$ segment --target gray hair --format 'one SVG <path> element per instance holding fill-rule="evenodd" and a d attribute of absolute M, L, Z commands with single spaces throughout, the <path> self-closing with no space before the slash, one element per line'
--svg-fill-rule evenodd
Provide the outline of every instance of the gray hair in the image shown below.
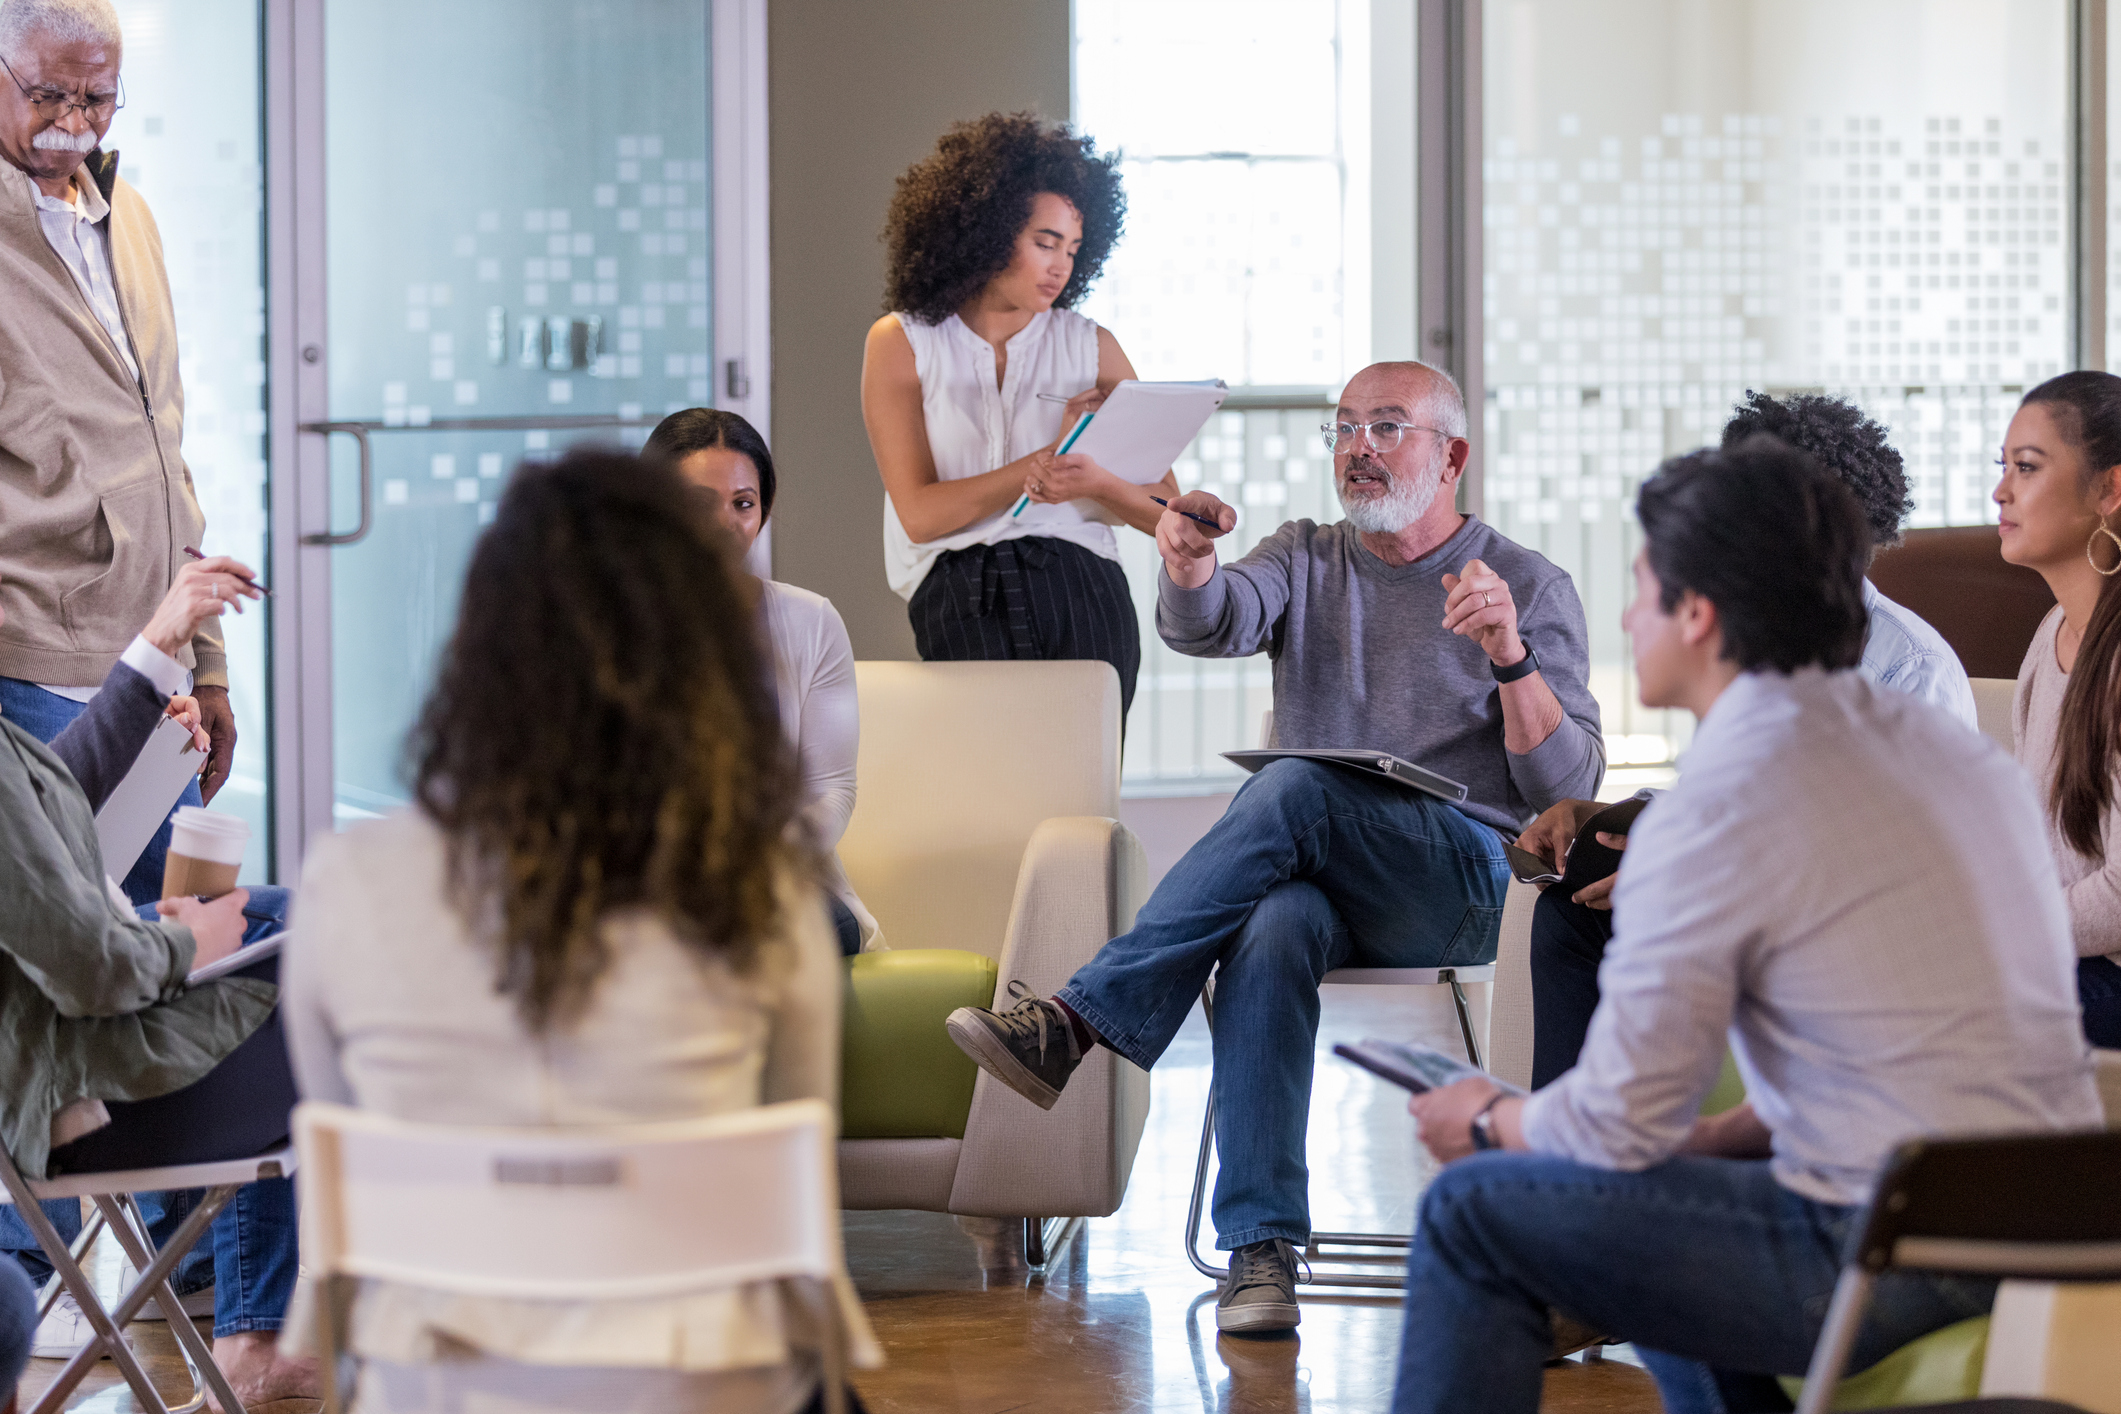
<path fill-rule="evenodd" d="M 123 47 L 120 20 L 110 0 L 0 0 L 0 53 L 12 60 L 31 36 L 46 37 L 64 43 L 99 43 L 115 48 Z"/>
<path fill-rule="evenodd" d="M 1438 428 L 1452 437 L 1463 438 L 1468 436 L 1468 414 L 1462 390 L 1454 376 L 1447 369 L 1415 360 L 1393 360 L 1369 365 L 1364 371 L 1382 369 L 1403 375 L 1419 372 L 1434 380 L 1424 401 Z"/>

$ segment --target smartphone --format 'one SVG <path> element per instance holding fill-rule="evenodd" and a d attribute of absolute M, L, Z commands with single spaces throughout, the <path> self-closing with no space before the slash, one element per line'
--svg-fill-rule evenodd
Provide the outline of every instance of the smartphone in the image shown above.
<path fill-rule="evenodd" d="M 1508 861 L 1514 877 L 1522 882 L 1537 885 L 1557 883 L 1562 879 L 1563 875 L 1544 859 L 1505 840 L 1504 845 Z"/>

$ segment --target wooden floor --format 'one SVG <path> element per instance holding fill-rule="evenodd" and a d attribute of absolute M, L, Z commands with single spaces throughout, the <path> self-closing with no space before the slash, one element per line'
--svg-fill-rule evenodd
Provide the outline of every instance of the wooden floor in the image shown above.
<path fill-rule="evenodd" d="M 1207 1037 L 1197 1012 L 1154 1075 L 1154 1101 L 1126 1202 L 1116 1215 L 1082 1224 L 1063 1255 L 1042 1274 L 1025 1270 L 1015 1227 L 900 1212 L 847 1215 L 848 1260 L 890 1362 L 856 1380 L 873 1414 L 1000 1414 L 1013 1410 L 1062 1409 L 1094 1414 L 1200 1411 L 1204 1414 L 1339 1414 L 1388 1408 L 1402 1314 L 1396 1292 L 1367 1297 L 1303 1287 L 1301 1331 L 1282 1339 L 1217 1338 L 1213 1286 L 1187 1263 L 1180 1245 L 1207 1081 Z M 1321 1229 L 1407 1231 L 1429 1166 L 1420 1156 L 1400 1094 L 1322 1053 L 1314 1096 L 1310 1146 L 1315 1224 Z M 1376 1033 L 1456 1043 L 1445 993 L 1329 988 L 1320 1045 Z M 1566 1362 L 1548 1371 L 1543 1414 L 1656 1414 L 1662 1409 L 1649 1376 L 1619 1347 L 1597 1364 Z M 181 1398 L 190 1385 L 166 1328 L 136 1325 L 135 1342 L 166 1398 Z M 69 1408 L 132 1412 L 135 1404 L 107 1360 Z M 35 1361 L 22 1389 L 26 1406 L 59 1365 Z"/>

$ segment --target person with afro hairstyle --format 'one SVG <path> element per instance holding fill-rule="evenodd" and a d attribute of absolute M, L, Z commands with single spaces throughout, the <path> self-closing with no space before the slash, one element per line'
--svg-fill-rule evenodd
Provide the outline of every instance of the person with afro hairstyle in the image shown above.
<path fill-rule="evenodd" d="M 1096 659 L 1111 663 L 1121 680 L 1123 714 L 1131 704 L 1140 658 L 1139 630 L 1112 528 L 1121 524 L 1152 534 L 1164 512 L 1151 498 L 1180 495 L 1173 475 L 1154 487 L 1125 483 L 1086 456 L 1057 453 L 1065 434 L 1134 370 L 1113 335 L 1073 309 L 1093 283 L 1122 231 L 1125 204 L 1114 157 L 1099 155 L 1090 140 L 1027 113 L 993 113 L 949 128 L 934 151 L 900 176 L 887 220 L 886 313 L 868 331 L 862 379 L 862 413 L 886 493 L 884 532 L 889 583 L 908 603 L 917 648 L 923 660 Z"/>
<path fill-rule="evenodd" d="M 1720 444 L 1727 451 L 1768 436 L 1804 454 L 1839 480 L 1856 497 L 1872 536 L 1872 554 L 1899 542 L 1902 522 L 1912 508 L 1901 457 L 1882 426 L 1849 400 L 1823 395 L 1801 395 L 1783 399 L 1750 390 L 1725 427 Z M 1574 1065 L 1599 997 L 1597 972 L 1613 933 L 1612 893 L 1617 875 L 1609 874 L 1568 897 L 1546 888 L 1535 907 L 1531 951 L 1535 1030 L 1533 1078 L 1534 1087 L 1548 1084 Z M 1867 619 L 1858 671 L 1872 682 L 1916 697 L 1953 715 L 1970 730 L 1979 731 L 1970 681 L 1954 650 L 1929 623 L 1879 592 L 1866 575 L 1861 584 Z M 1522 847 L 1557 861 L 1565 856 L 1583 823 L 1603 806 L 1592 801 L 1563 801 L 1542 815 L 1521 837 Z M 1624 850 L 1625 836 L 1599 835 L 1601 844 Z"/>

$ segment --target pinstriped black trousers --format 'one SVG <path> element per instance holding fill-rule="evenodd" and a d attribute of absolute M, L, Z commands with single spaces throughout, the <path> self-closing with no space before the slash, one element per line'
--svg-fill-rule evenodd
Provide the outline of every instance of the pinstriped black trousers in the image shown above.
<path fill-rule="evenodd" d="M 919 654 L 924 661 L 1037 660 L 1093 659 L 1110 663 L 1118 673 L 1122 690 L 1123 724 L 1134 695 L 1141 654 L 1138 620 L 1120 565 L 1070 541 L 1049 537 L 1027 537 L 990 544 L 940 554 L 909 603 L 909 615 Z"/>

